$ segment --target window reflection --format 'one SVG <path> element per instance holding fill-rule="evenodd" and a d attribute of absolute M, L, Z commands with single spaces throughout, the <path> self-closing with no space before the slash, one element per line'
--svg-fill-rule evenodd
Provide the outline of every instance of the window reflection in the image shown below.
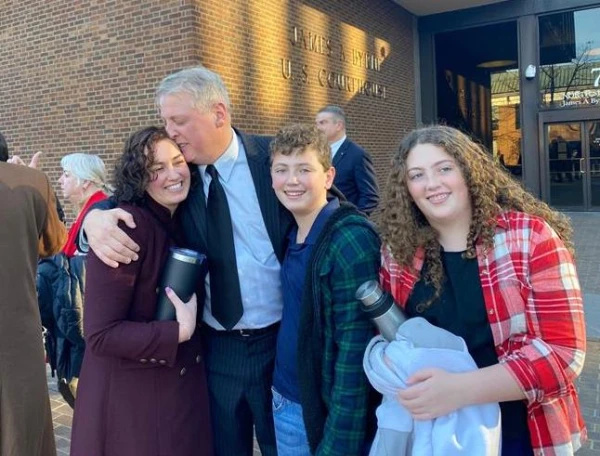
<path fill-rule="evenodd" d="M 492 117 L 493 153 L 496 160 L 505 167 L 515 176 L 521 176 L 522 172 L 521 141 L 520 112 L 519 74 L 518 69 L 491 73 L 492 99 Z"/>
<path fill-rule="evenodd" d="M 600 34 L 597 29 L 600 21 L 600 8 L 577 11 L 561 13 L 544 16 L 539 19 L 540 47 L 540 80 L 541 102 L 543 106 L 556 108 L 579 107 L 587 107 L 600 104 Z"/>
<path fill-rule="evenodd" d="M 590 122 L 588 126 L 589 148 L 590 146 L 589 157 L 589 176 L 591 188 L 590 194 L 591 198 L 590 205 L 597 208 L 600 207 L 600 122 Z"/>
<path fill-rule="evenodd" d="M 521 173 L 521 138 L 519 108 L 520 98 L 520 86 L 518 64 L 518 37 L 516 20 L 497 24 L 470 28 L 437 34 L 435 38 L 435 50 L 437 74 L 437 113 L 439 122 L 459 128 L 475 137 L 488 149 L 493 151 L 494 158 L 520 179 Z"/>
<path fill-rule="evenodd" d="M 583 154 L 582 147 L 582 133 L 580 123 L 556 123 L 547 126 L 547 145 L 550 185 L 550 204 L 557 207 L 582 207 L 584 203 L 584 184 L 582 171 L 585 171 L 585 165 L 582 161 Z"/>

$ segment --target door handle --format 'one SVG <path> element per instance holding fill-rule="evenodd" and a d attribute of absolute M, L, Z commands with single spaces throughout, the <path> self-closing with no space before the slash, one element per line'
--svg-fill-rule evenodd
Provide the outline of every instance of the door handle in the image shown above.
<path fill-rule="evenodd" d="M 580 164 L 579 162 L 580 172 L 580 174 L 585 174 L 585 168 L 584 170 L 585 162 L 585 158 L 583 157 L 579 159 Z"/>

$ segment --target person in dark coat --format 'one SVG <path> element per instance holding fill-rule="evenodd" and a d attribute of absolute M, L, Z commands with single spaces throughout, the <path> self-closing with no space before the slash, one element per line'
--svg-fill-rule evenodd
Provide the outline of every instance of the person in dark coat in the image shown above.
<path fill-rule="evenodd" d="M 135 230 L 122 226 L 128 235 L 141 246 L 138 261 L 114 269 L 101 262 L 94 252 L 88 253 L 84 317 L 86 348 L 78 389 L 77 404 L 74 415 L 71 448 L 71 456 L 209 456 L 213 454 L 207 387 L 200 335 L 196 328 L 196 295 L 187 303 L 182 303 L 172 291 L 166 290 L 176 309 L 176 321 L 155 321 L 158 282 L 170 247 L 180 244 L 181 240 L 174 214 L 180 202 L 186 198 L 190 187 L 190 171 L 180 150 L 163 129 L 150 127 L 133 134 L 128 141 L 115 173 L 115 199 L 121 207 L 134 215 L 138 226 Z"/>
<path fill-rule="evenodd" d="M 44 174 L 28 167 L 0 162 L 0 261 L 0 456 L 52 456 L 56 454 L 45 369 L 41 321 L 36 299 L 35 276 L 38 256 L 48 256 L 59 251 L 66 239 L 66 228 L 59 220 L 56 210 L 55 198 L 48 180 Z"/>
<path fill-rule="evenodd" d="M 335 187 L 342 192 L 347 201 L 352 203 L 365 214 L 370 215 L 377 207 L 379 200 L 379 192 L 373 163 L 370 154 L 346 136 L 346 115 L 340 106 L 330 105 L 321 109 L 316 115 L 316 127 L 326 135 L 331 149 L 332 164 L 336 171 L 334 183 Z"/>
<path fill-rule="evenodd" d="M 75 401 L 77 384 L 84 353 L 85 345 L 83 337 L 83 299 L 85 280 L 85 255 L 77 255 L 70 258 L 61 253 L 40 260 L 38 264 L 37 279 L 38 303 L 42 320 L 42 324 L 46 331 L 44 341 L 47 359 L 51 369 L 52 377 L 57 376 L 57 387 L 64 400 L 73 408 Z"/>

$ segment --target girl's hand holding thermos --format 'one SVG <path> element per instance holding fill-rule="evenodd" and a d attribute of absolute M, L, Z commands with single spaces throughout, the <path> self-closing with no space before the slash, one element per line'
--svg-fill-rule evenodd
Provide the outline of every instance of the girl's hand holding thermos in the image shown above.
<path fill-rule="evenodd" d="M 179 343 L 180 343 L 190 340 L 196 328 L 197 304 L 196 294 L 193 294 L 190 300 L 185 304 L 175 293 L 171 288 L 166 287 L 165 290 L 167 296 L 175 308 L 176 315 L 176 319 L 179 324 Z"/>

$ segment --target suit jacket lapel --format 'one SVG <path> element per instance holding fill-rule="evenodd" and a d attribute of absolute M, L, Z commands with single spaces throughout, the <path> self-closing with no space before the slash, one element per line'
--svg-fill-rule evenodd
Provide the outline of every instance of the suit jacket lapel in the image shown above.
<path fill-rule="evenodd" d="M 262 154 L 253 137 L 244 135 L 236 130 L 242 141 L 246 154 L 250 171 L 252 176 L 263 218 L 268 234 L 277 256 L 280 257 L 281 253 L 279 206 L 279 202 L 272 188 L 270 174 L 269 155 L 263 151 Z"/>
<path fill-rule="evenodd" d="M 184 220 L 184 224 L 188 226 L 193 225 L 194 229 L 185 229 L 185 233 L 197 233 L 198 239 L 190 239 L 188 234 L 186 244 L 195 246 L 196 248 L 200 247 L 202 251 L 206 248 L 207 242 L 207 226 L 206 199 L 204 193 L 204 187 L 202 177 L 197 165 L 190 164 L 192 179 L 194 183 L 184 204 L 188 206 L 182 213 Z M 197 216 L 194 214 L 200 214 Z"/>
<path fill-rule="evenodd" d="M 336 153 L 333 159 L 332 164 L 334 167 L 337 167 L 339 163 L 343 158 L 346 153 L 346 150 L 349 146 L 349 140 L 346 138 Z"/>

